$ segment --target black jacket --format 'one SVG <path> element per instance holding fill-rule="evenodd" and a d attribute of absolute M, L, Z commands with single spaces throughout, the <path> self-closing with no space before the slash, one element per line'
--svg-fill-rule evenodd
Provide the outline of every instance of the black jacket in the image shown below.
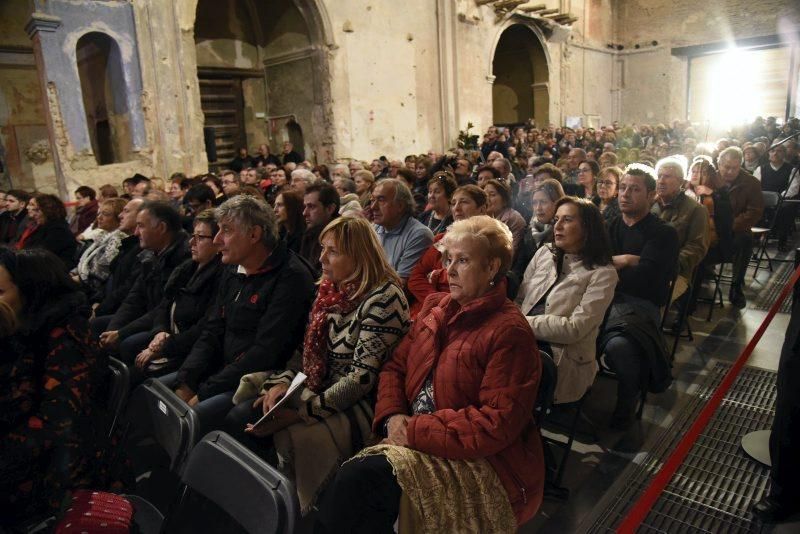
<path fill-rule="evenodd" d="M 236 389 L 242 376 L 249 373 L 274 369 L 282 369 L 302 340 L 309 310 L 315 294 L 314 280 L 308 266 L 281 242 L 258 273 L 248 275 L 239 272 L 236 266 L 226 267 L 222 276 L 217 297 L 202 333 L 178 372 L 178 382 L 189 386 L 201 400 Z"/>
<path fill-rule="evenodd" d="M 141 262 L 141 271 L 130 291 L 113 317 L 107 329 L 110 331 L 117 330 L 121 340 L 133 334 L 150 330 L 153 325 L 154 314 L 164 295 L 164 288 L 173 270 L 189 257 L 188 236 L 182 230 L 175 238 L 170 246 L 157 256 L 149 251 L 140 252 Z"/>
<path fill-rule="evenodd" d="M 11 244 L 15 243 L 19 234 L 21 229 L 28 223 L 27 218 L 27 210 L 23 208 L 21 211 L 16 214 L 7 211 L 1 214 L 0 215 L 0 244 Z"/>
<path fill-rule="evenodd" d="M 92 301 L 100 303 L 95 312 L 96 316 L 112 315 L 116 312 L 130 291 L 140 272 L 141 266 L 139 255 L 142 251 L 139 244 L 139 238 L 133 234 L 122 240 L 119 252 L 110 265 L 110 276 L 103 293 L 93 296 Z"/>
<path fill-rule="evenodd" d="M 301 240 L 299 255 L 309 263 L 314 270 L 314 277 L 317 278 L 321 273 L 321 267 L 320 258 L 322 247 L 319 241 L 319 237 L 326 224 L 322 224 L 313 227 L 307 228 L 303 234 Z"/>
<path fill-rule="evenodd" d="M 74 258 L 77 247 L 77 243 L 66 221 L 67 220 L 55 220 L 48 221 L 30 234 L 25 241 L 22 248 L 25 249 L 40 248 L 48 250 L 60 258 L 67 269 L 71 269 L 75 264 Z"/>
<path fill-rule="evenodd" d="M 153 315 L 153 323 L 152 336 L 161 331 L 170 333 L 160 354 L 169 358 L 182 358 L 186 356 L 201 333 L 205 323 L 205 318 L 212 308 L 211 304 L 216 296 L 223 269 L 219 255 L 197 272 L 197 263 L 190 258 L 174 269 L 164 288 L 164 297 Z M 173 320 L 177 331 L 173 331 L 172 326 Z"/>

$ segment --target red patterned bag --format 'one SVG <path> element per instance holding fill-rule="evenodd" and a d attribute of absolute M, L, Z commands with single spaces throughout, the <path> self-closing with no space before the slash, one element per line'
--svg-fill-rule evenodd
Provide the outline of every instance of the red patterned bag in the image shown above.
<path fill-rule="evenodd" d="M 73 492 L 71 504 L 56 528 L 56 534 L 80 534 L 85 533 L 92 534 L 96 533 L 111 534 L 128 534 L 132 523 L 134 510 L 130 502 L 122 496 L 105 492 L 81 490 L 77 490 Z"/>

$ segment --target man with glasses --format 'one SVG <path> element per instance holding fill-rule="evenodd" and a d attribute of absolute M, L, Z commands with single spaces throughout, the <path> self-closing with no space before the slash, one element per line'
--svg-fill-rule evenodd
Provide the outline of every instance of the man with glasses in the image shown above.
<path fill-rule="evenodd" d="M 222 172 L 221 180 L 224 194 L 229 198 L 236 194 L 240 191 L 240 183 L 239 178 L 236 172 L 229 170 Z"/>

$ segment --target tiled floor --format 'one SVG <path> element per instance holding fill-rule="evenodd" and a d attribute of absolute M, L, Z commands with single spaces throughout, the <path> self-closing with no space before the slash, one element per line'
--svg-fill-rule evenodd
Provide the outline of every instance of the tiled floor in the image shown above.
<path fill-rule="evenodd" d="M 639 460 L 651 446 L 647 439 L 652 440 L 659 428 L 668 426 L 684 403 L 687 392 L 692 390 L 705 374 L 712 359 L 733 362 L 758 329 L 768 312 L 751 309 L 759 294 L 767 288 L 773 276 L 767 269 L 759 271 L 757 280 L 752 280 L 752 268 L 747 275 L 751 285 L 746 292 L 749 306 L 740 312 L 726 302 L 724 309 L 715 309 L 712 322 L 705 322 L 706 305 L 701 305 L 694 317 L 690 318 L 695 340 L 681 339 L 673 368 L 674 382 L 670 389 L 660 395 L 650 395 L 641 420 L 625 433 L 612 432 L 606 428 L 616 397 L 615 382 L 599 377 L 584 408 L 587 417 L 594 425 L 599 439 L 594 443 L 585 437 L 574 444 L 563 485 L 571 490 L 570 498 L 564 502 L 546 499 L 537 517 L 521 528 L 520 533 L 552 533 L 580 532 L 580 526 L 629 462 Z M 789 319 L 789 314 L 780 313 L 775 316 L 753 353 L 747 365 L 775 370 Z M 773 532 L 800 532 L 800 523 L 777 526 Z M 727 286 L 722 290 L 727 296 Z"/>

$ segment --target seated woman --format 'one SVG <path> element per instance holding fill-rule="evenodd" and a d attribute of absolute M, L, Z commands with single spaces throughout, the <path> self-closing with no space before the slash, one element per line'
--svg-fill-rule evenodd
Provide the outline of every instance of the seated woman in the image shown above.
<path fill-rule="evenodd" d="M 279 238 L 286 243 L 288 249 L 296 253 L 299 252 L 303 234 L 305 230 L 305 223 L 303 215 L 303 197 L 297 193 L 292 191 L 284 190 L 275 197 L 274 208 L 277 221 L 279 225 Z"/>
<path fill-rule="evenodd" d="M 542 501 L 544 477 L 542 445 L 532 415 L 542 369 L 533 334 L 523 315 L 506 296 L 504 273 L 509 269 L 512 253 L 512 235 L 506 226 L 487 216 L 477 216 L 454 223 L 441 242 L 451 290 L 429 296 L 410 331 L 381 372 L 373 429 L 386 437 L 380 445 L 369 448 L 342 466 L 319 509 L 318 532 L 391 532 L 400 512 L 400 532 L 513 532 L 536 513 Z"/>
<path fill-rule="evenodd" d="M 409 277 L 408 288 L 414 299 L 411 309 L 411 317 L 414 318 L 421 308 L 422 304 L 428 295 L 437 292 L 444 292 L 449 290 L 449 286 L 446 269 L 442 268 L 440 251 L 437 244 L 444 236 L 444 232 L 434 236 L 434 242 L 422 256 Z M 487 202 L 486 193 L 476 185 L 467 185 L 457 188 L 452 197 L 452 216 L 455 221 L 464 220 L 473 216 L 486 214 Z"/>
<path fill-rule="evenodd" d="M 102 487 L 100 441 L 107 426 L 102 424 L 101 408 L 96 402 L 96 387 L 105 368 L 90 342 L 88 319 L 90 311 L 85 298 L 52 253 L 38 249 L 15 252 L 0 248 L 0 298 L 15 314 L 19 324 L 10 338 L 6 338 L 0 357 L 2 387 L 0 393 L 0 527 L 6 527 L 38 515 L 55 513 L 69 490 L 78 487 Z"/>
<path fill-rule="evenodd" d="M 492 179 L 487 182 L 483 189 L 486 193 L 488 202 L 487 207 L 487 214 L 504 223 L 509 228 L 512 233 L 513 239 L 513 250 L 512 254 L 516 254 L 519 249 L 523 239 L 527 224 L 523 217 L 515 210 L 511 206 L 511 188 L 506 182 L 498 179 Z"/>
<path fill-rule="evenodd" d="M 579 400 L 593 383 L 598 367 L 596 359 L 596 341 L 599 327 L 613 298 L 618 276 L 611 262 L 611 247 L 599 210 L 587 200 L 565 197 L 557 201 L 554 222 L 554 242 L 539 249 L 527 269 L 516 301 L 529 322 L 540 348 L 552 355 L 558 368 L 558 379 L 555 392 L 554 403 L 567 403 Z"/>
<path fill-rule="evenodd" d="M 601 170 L 597 184 L 597 194 L 592 198 L 592 202 L 599 208 L 605 222 L 607 223 L 620 214 L 617 196 L 619 181 L 623 174 L 621 169 L 617 167 L 608 167 Z"/>
<path fill-rule="evenodd" d="M 371 171 L 362 169 L 355 172 L 353 176 L 353 180 L 356 186 L 356 193 L 359 197 L 360 202 L 363 208 L 368 207 L 371 201 L 371 193 L 374 188 L 375 182 L 375 178 Z"/>
<path fill-rule="evenodd" d="M 408 306 L 398 277 L 386 261 L 383 251 L 369 222 L 360 217 L 338 217 L 328 224 L 320 234 L 322 275 L 316 300 L 313 305 L 302 349 L 289 363 L 286 370 L 246 375 L 233 400 L 239 404 L 227 415 L 226 427 L 245 444 L 263 455 L 273 446 L 279 460 L 279 466 L 295 483 L 303 514 L 310 510 L 323 486 L 338 468 L 342 461 L 358 451 L 370 438 L 374 396 L 379 371 L 409 327 Z M 286 392 L 290 383 L 300 371 L 308 377 L 299 396 L 291 398 L 290 406 L 279 408 L 273 419 L 263 426 L 253 427 L 253 423 L 272 408 Z"/>
<path fill-rule="evenodd" d="M 89 297 L 98 295 L 102 292 L 111 273 L 111 264 L 119 252 L 123 239 L 128 235 L 119 230 L 121 212 L 127 203 L 126 199 L 118 198 L 101 201 L 97 215 L 95 238 L 82 254 L 75 269 L 71 271 L 72 279 L 80 284 Z"/>
<path fill-rule="evenodd" d="M 456 180 L 450 173 L 444 172 L 437 172 L 430 180 L 428 184 L 428 205 L 430 208 L 418 216 L 418 220 L 427 226 L 435 235 L 443 232 L 453 223 L 453 218 L 450 205 L 452 196 L 458 186 Z"/>
<path fill-rule="evenodd" d="M 191 259 L 187 260 L 175 268 L 164 287 L 164 298 L 153 314 L 153 327 L 150 332 L 142 333 L 138 343 L 134 343 L 135 334 L 122 342 L 120 346 L 120 353 L 123 360 L 133 364 L 147 376 L 161 376 L 177 369 L 201 333 L 205 323 L 203 319 L 216 295 L 223 267 L 219 252 L 219 246 L 212 241 L 219 230 L 213 210 L 209 209 L 200 213 L 194 220 L 194 228 L 190 240 Z M 137 353 L 143 343 L 148 343 L 146 348 Z"/>
<path fill-rule="evenodd" d="M 50 251 L 60 259 L 65 267 L 69 269 L 74 266 L 74 258 L 77 247 L 77 243 L 66 221 L 66 209 L 63 203 L 57 196 L 49 194 L 36 194 L 27 205 L 28 215 L 31 223 L 23 232 L 16 245 L 17 250 L 40 248 Z"/>
<path fill-rule="evenodd" d="M 522 280 L 526 269 L 537 250 L 545 243 L 551 242 L 553 238 L 553 219 L 555 215 L 555 207 L 558 200 L 564 197 L 564 191 L 560 182 L 554 179 L 545 179 L 534 186 L 532 205 L 534 212 L 533 217 L 530 222 L 529 229 L 525 232 L 522 245 L 514 260 L 513 270 L 518 280 Z"/>
<path fill-rule="evenodd" d="M 600 173 L 600 168 L 596 161 L 586 160 L 579 164 L 578 171 L 578 184 L 579 186 L 576 191 L 576 197 L 591 199 L 596 195 L 596 184 L 597 178 Z"/>

